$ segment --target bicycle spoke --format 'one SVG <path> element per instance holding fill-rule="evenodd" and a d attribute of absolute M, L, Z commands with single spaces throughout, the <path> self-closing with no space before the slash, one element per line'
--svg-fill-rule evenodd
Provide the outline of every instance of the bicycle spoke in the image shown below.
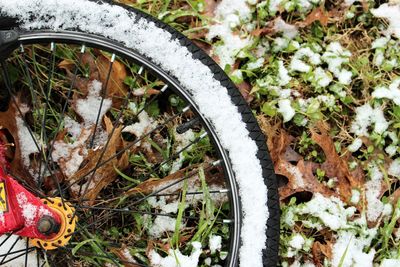
<path fill-rule="evenodd" d="M 127 206 L 126 208 L 129 208 L 133 206 L 137 205 L 142 202 L 148 199 L 149 198 L 154 196 L 159 193 L 172 187 L 173 186 L 182 182 L 189 179 L 198 174 L 198 170 L 195 170 L 190 173 L 190 174 L 171 183 L 159 189 L 158 189 L 134 202 Z M 218 165 L 222 162 L 221 161 L 217 161 L 204 168 L 204 172 L 205 171 L 209 170 Z"/>
<path fill-rule="evenodd" d="M 120 124 L 120 121 L 122 117 L 124 108 L 128 107 L 129 102 L 129 98 L 130 99 L 134 91 L 130 90 L 127 97 L 125 99 L 124 103 L 117 116 L 113 124 L 113 127 L 104 146 L 99 158 L 89 179 L 86 186 L 82 196 L 81 195 L 82 191 L 83 184 L 81 184 L 79 189 L 78 196 L 79 196 L 83 197 L 86 193 L 99 167 L 98 167 L 104 156 L 104 155 L 113 136 L 115 131 Z M 142 66 L 138 72 L 138 75 L 141 75 L 143 71 L 143 67 Z"/>
<path fill-rule="evenodd" d="M 163 213 L 151 212 L 135 210 L 130 210 L 126 208 L 120 209 L 115 208 L 99 207 L 88 206 L 80 205 L 75 205 L 74 207 L 78 209 L 81 209 L 86 210 L 84 209 L 96 210 L 111 211 L 115 213 L 135 213 L 144 215 L 161 216 L 176 218 L 176 215 L 167 213 Z M 198 220 L 199 218 L 200 217 L 190 216 L 182 216 L 182 218 L 192 220 Z"/>
<path fill-rule="evenodd" d="M 68 102 L 72 95 L 73 87 L 77 78 L 78 70 L 79 70 L 79 66 L 82 62 L 83 54 L 84 54 L 86 49 L 85 45 L 82 45 L 80 52 L 78 63 L 75 67 L 74 74 L 70 85 L 68 89 L 66 100 L 63 106 L 61 113 L 59 117 L 59 122 L 55 131 L 55 136 L 57 136 L 60 131 L 64 118 L 64 116 L 68 106 Z M 53 151 L 56 138 L 54 138 L 51 142 L 45 161 L 45 166 L 49 165 L 49 161 L 52 157 L 52 153 Z M 40 184 L 39 187 L 41 186 Z"/>
<path fill-rule="evenodd" d="M 173 196 L 177 196 L 181 194 L 181 192 L 177 192 L 175 193 L 162 193 L 153 195 L 153 197 L 158 197 Z M 225 194 L 229 193 L 229 190 L 227 189 L 222 189 L 218 190 L 212 190 L 207 193 L 214 194 Z M 201 195 L 205 194 L 204 192 L 200 191 L 196 192 L 186 192 L 186 195 Z"/>
<path fill-rule="evenodd" d="M 16 239 L 9 249 L 5 255 L 4 253 L 4 256 L 0 263 L 1 266 L 4 262 L 7 256 L 11 254 L 10 252 L 11 252 L 14 247 L 22 238 L 18 237 L 16 237 Z"/>
<path fill-rule="evenodd" d="M 26 253 L 25 260 L 25 267 L 29 266 L 28 265 L 29 248 L 29 239 L 28 237 L 26 242 L 26 246 L 25 255 Z"/>
<path fill-rule="evenodd" d="M 47 142 L 46 124 L 47 116 L 48 109 L 50 105 L 49 100 L 49 95 L 51 91 L 51 85 L 53 77 L 55 64 L 55 52 L 56 48 L 54 42 L 51 42 L 50 46 L 51 56 L 50 63 L 47 83 L 46 88 L 47 89 L 43 92 L 45 100 L 43 113 L 42 116 L 42 120 L 40 133 L 41 139 L 42 148 L 40 153 L 44 153 L 43 154 L 44 157 L 45 145 Z M 42 161 L 40 161 L 39 170 L 39 175 L 38 179 L 40 184 L 41 178 Z M 47 172 L 46 171 L 46 166 L 45 164 L 43 173 Z"/>
<path fill-rule="evenodd" d="M 4 264 L 8 263 L 17 259 L 24 256 L 26 253 L 25 249 L 24 251 L 23 249 L 24 253 L 21 253 L 21 254 L 14 257 L 6 261 L 0 263 L 1 265 Z M 35 248 L 32 248 L 28 250 L 28 253 L 32 252 L 34 249 Z"/>
<path fill-rule="evenodd" d="M 40 267 L 40 258 L 39 251 L 40 250 L 36 249 L 36 255 L 37 267 Z"/>

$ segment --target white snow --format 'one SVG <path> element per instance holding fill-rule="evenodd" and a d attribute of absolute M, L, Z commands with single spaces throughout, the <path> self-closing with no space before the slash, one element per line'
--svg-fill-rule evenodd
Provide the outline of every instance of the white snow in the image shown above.
<path fill-rule="evenodd" d="M 64 174 L 68 177 L 70 177 L 76 173 L 88 152 L 86 148 L 86 144 L 92 132 L 90 124 L 85 128 L 78 127 L 79 124 L 70 118 L 66 117 L 64 122 L 65 124 L 64 128 L 70 133 L 75 141 L 72 143 L 70 143 L 65 140 L 61 140 L 54 142 L 52 154 L 52 160 L 56 162 L 63 167 Z"/>
<path fill-rule="evenodd" d="M 355 189 L 352 189 L 352 195 L 350 201 L 352 204 L 357 205 L 359 203 L 361 194 L 359 190 Z"/>
<path fill-rule="evenodd" d="M 319 87 L 325 87 L 329 85 L 332 81 L 332 77 L 331 76 L 327 74 L 327 72 L 320 67 L 317 67 L 314 72 L 314 78 Z"/>
<path fill-rule="evenodd" d="M 290 70 L 295 71 L 307 73 L 308 72 L 311 70 L 311 66 L 307 64 L 303 61 L 297 58 L 293 58 L 290 65 Z"/>
<path fill-rule="evenodd" d="M 302 173 L 298 168 L 298 167 L 291 164 L 292 163 L 287 162 L 286 164 L 285 162 L 285 167 L 288 172 L 292 174 L 295 180 L 292 182 L 294 182 L 296 187 L 304 187 L 305 183 L 304 185 L 303 175 Z"/>
<path fill-rule="evenodd" d="M 347 70 L 343 68 L 343 64 L 349 63 L 349 59 L 351 56 L 351 52 L 343 48 L 339 42 L 331 42 L 327 47 L 325 52 L 322 56 L 322 60 L 328 64 L 329 71 L 333 73 L 340 83 L 347 85 L 351 83 L 352 72 Z"/>
<path fill-rule="evenodd" d="M 352 143 L 352 144 L 347 147 L 348 151 L 353 152 L 354 152 L 358 151 L 361 147 L 363 143 L 361 138 L 355 138 Z"/>
<path fill-rule="evenodd" d="M 97 120 L 100 108 L 101 107 L 99 118 L 99 122 L 101 122 L 103 117 L 107 111 L 111 108 L 112 102 L 110 99 L 104 98 L 103 103 L 102 103 L 102 98 L 100 95 L 102 88 L 102 83 L 94 79 L 89 85 L 88 89 L 88 94 L 87 98 L 83 99 L 78 99 L 76 102 L 76 110 L 78 114 L 82 117 L 86 125 L 95 124 Z"/>
<path fill-rule="evenodd" d="M 35 217 L 36 217 L 37 209 L 33 204 L 29 203 L 25 194 L 26 193 L 20 192 L 22 193 L 17 194 L 16 198 L 19 205 L 22 210 L 22 214 L 24 218 L 26 227 L 27 226 L 29 226 L 33 225 Z"/>
<path fill-rule="evenodd" d="M 290 39 L 292 39 L 298 35 L 298 31 L 296 26 L 288 24 L 280 17 L 278 17 L 278 18 L 274 20 L 274 23 L 273 30 L 277 32 L 282 32 L 283 36 L 286 37 Z"/>
<path fill-rule="evenodd" d="M 195 139 L 196 137 L 192 129 L 190 129 L 187 131 L 181 134 L 177 133 L 175 128 L 174 135 L 175 141 L 174 145 L 175 149 L 174 148 L 174 153 L 176 153 L 182 150 L 186 147 L 190 145 Z M 170 174 L 174 173 L 179 170 L 181 169 L 184 159 L 184 153 L 179 153 L 179 158 L 176 159 L 173 163 L 170 172 Z M 189 146 L 186 151 L 190 151 L 192 148 L 192 146 Z"/>
<path fill-rule="evenodd" d="M 183 255 L 178 249 L 172 250 L 174 249 L 169 249 L 169 255 L 163 258 L 155 250 L 151 250 L 149 255 L 151 266 L 158 267 L 197 267 L 199 258 L 202 252 L 201 246 L 201 242 L 193 242 L 192 244 L 193 248 L 192 252 L 190 256 Z"/>
<path fill-rule="evenodd" d="M 278 11 L 280 7 L 282 0 L 269 0 L 271 1 L 266 1 L 264 2 L 269 2 L 269 9 L 271 13 L 274 13 Z"/>
<path fill-rule="evenodd" d="M 378 49 L 380 50 L 376 50 L 375 52 L 373 61 L 374 65 L 378 66 L 379 68 L 382 65 L 385 59 L 384 51 L 381 50 L 383 49 Z"/>
<path fill-rule="evenodd" d="M 369 136 L 368 127 L 374 124 L 374 132 L 381 134 L 385 132 L 389 125 L 384 116 L 383 111 L 380 106 L 373 108 L 371 106 L 368 102 L 362 106 L 356 108 L 356 116 L 354 120 L 351 125 L 351 132 L 352 132 L 359 136 Z"/>
<path fill-rule="evenodd" d="M 160 196 L 158 201 L 157 198 L 158 197 L 149 197 L 147 200 L 150 206 L 161 210 L 165 213 L 167 214 L 176 213 L 178 210 L 179 205 L 179 201 L 175 201 L 167 202 L 166 198 L 165 196 Z"/>
<path fill-rule="evenodd" d="M 148 133 L 156 127 L 157 127 L 156 122 L 148 115 L 146 111 L 142 111 L 138 116 L 138 120 L 140 121 L 130 125 L 123 128 L 122 132 L 127 132 L 135 135 L 138 139 L 142 137 Z M 135 145 L 139 146 L 141 142 L 139 142 Z"/>
<path fill-rule="evenodd" d="M 124 256 L 124 260 L 129 262 L 130 263 L 137 263 L 137 262 L 132 256 L 129 250 L 130 249 L 124 248 L 122 252 L 123 256 Z"/>
<path fill-rule="evenodd" d="M 305 240 L 303 236 L 301 234 L 297 233 L 291 238 L 291 239 L 288 244 L 290 246 L 295 249 L 300 250 L 303 246 L 305 242 Z"/>
<path fill-rule="evenodd" d="M 149 230 L 149 234 L 153 237 L 158 238 L 162 236 L 165 232 L 174 232 L 176 223 L 176 219 L 166 216 L 157 216 Z"/>
<path fill-rule="evenodd" d="M 307 72 L 311 71 L 312 67 L 303 60 L 306 60 L 306 58 L 308 62 L 313 65 L 317 65 L 321 64 L 321 58 L 319 54 L 311 50 L 311 48 L 307 47 L 303 47 L 296 51 L 296 52 L 293 57 L 290 65 L 290 69 L 293 71 L 303 72 Z"/>
<path fill-rule="evenodd" d="M 342 201 L 335 197 L 331 197 L 329 198 L 325 197 L 319 193 L 316 193 L 311 201 L 307 202 L 304 206 L 299 209 L 299 214 L 309 214 L 320 219 L 322 223 L 333 230 L 337 230 L 342 228 L 346 228 L 347 224 L 347 218 L 353 216 L 356 210 L 354 207 L 345 208 Z"/>
<path fill-rule="evenodd" d="M 369 167 L 370 173 L 370 179 L 365 185 L 366 190 L 367 210 L 367 216 L 368 220 L 372 221 L 376 221 L 382 213 L 384 205 L 380 200 L 380 196 L 382 184 L 383 175 L 380 171 L 377 166 L 374 165 Z"/>
<path fill-rule="evenodd" d="M 260 58 L 256 60 L 256 61 L 248 63 L 247 65 L 247 69 L 250 70 L 254 70 L 258 69 L 262 67 L 264 62 L 264 58 Z"/>
<path fill-rule="evenodd" d="M 279 60 L 278 63 L 278 72 L 279 84 L 280 86 L 284 86 L 288 84 L 290 82 L 291 78 L 288 74 L 288 71 L 284 65 L 282 60 Z"/>
<path fill-rule="evenodd" d="M 397 150 L 398 146 L 394 145 L 390 145 L 386 147 L 385 150 L 385 151 L 389 156 L 390 157 L 394 156 L 397 152 Z"/>
<path fill-rule="evenodd" d="M 386 3 L 381 5 L 376 9 L 371 9 L 371 12 L 375 17 L 387 19 L 389 23 L 389 26 L 387 30 L 389 34 L 393 34 L 398 38 L 400 38 L 400 19 L 399 15 L 400 11 L 400 5 L 399 3 L 391 5 L 391 4 Z"/>
<path fill-rule="evenodd" d="M 213 254 L 217 251 L 220 251 L 222 247 L 222 237 L 217 235 L 210 235 L 209 240 L 209 246 L 211 253 L 212 254 Z"/>
<path fill-rule="evenodd" d="M 251 11 L 249 5 L 243 0 L 223 0 L 218 5 L 215 11 L 215 18 L 218 22 L 210 27 L 207 37 L 210 40 L 218 36 L 224 43 L 214 48 L 213 53 L 218 56 L 220 61 L 219 64 L 224 68 L 225 66 L 234 64 L 235 57 L 238 53 L 242 49 L 249 45 L 253 42 L 251 38 L 247 37 L 241 37 L 232 29 L 241 24 L 241 21 L 248 21 L 251 15 Z"/>
<path fill-rule="evenodd" d="M 371 249 L 369 253 L 363 252 L 365 247 L 369 247 L 371 240 L 368 238 L 356 237 L 352 232 L 340 231 L 337 240 L 333 247 L 333 253 L 332 266 L 337 267 L 339 266 L 344 267 L 371 267 L 373 266 L 372 262 L 375 254 L 375 250 Z M 342 258 L 343 260 L 342 265 L 340 265 Z"/>
<path fill-rule="evenodd" d="M 385 48 L 388 43 L 390 39 L 389 37 L 381 37 L 376 39 L 372 42 L 371 47 L 372 49 L 383 48 Z"/>
<path fill-rule="evenodd" d="M 380 267 L 396 267 L 400 266 L 400 259 L 383 259 L 380 265 Z"/>
<path fill-rule="evenodd" d="M 18 116 L 16 118 L 16 123 L 18 130 L 18 134 L 19 146 L 21 150 L 21 156 L 23 163 L 26 168 L 30 168 L 30 160 L 29 156 L 32 154 L 37 153 L 39 152 L 38 145 L 40 148 L 41 144 L 37 141 L 41 140 L 36 136 L 34 134 L 31 130 L 31 133 L 28 128 L 26 126 L 23 120 Z M 32 138 L 34 137 L 35 139 Z M 35 142 L 36 139 L 36 144 Z"/>
<path fill-rule="evenodd" d="M 17 201 L 20 208 L 21 208 L 25 223 L 26 226 L 30 226 L 34 224 L 35 219 L 37 216 L 50 215 L 52 214 L 46 209 L 42 207 L 40 207 L 38 211 L 37 207 L 30 203 L 29 202 L 27 197 L 25 193 L 23 192 L 19 192 L 16 196 Z"/>
<path fill-rule="evenodd" d="M 26 29 L 41 28 L 48 28 L 58 30 L 79 28 L 84 31 L 100 34 L 114 39 L 123 43 L 128 47 L 134 48 L 145 55 L 175 77 L 191 93 L 201 112 L 214 126 L 223 147 L 229 151 L 229 155 L 241 195 L 241 201 L 244 217 L 242 222 L 241 235 L 242 241 L 240 249 L 240 258 L 243 266 L 262 267 L 262 250 L 265 246 L 266 234 L 266 222 L 268 215 L 266 187 L 263 180 L 261 167 L 256 156 L 258 150 L 255 142 L 250 139 L 249 132 L 228 95 L 225 87 L 215 80 L 210 69 L 199 61 L 193 59 L 187 49 L 180 46 L 179 42 L 171 39 L 171 34 L 142 19 L 136 20 L 135 16 L 121 7 L 81 0 L 32 0 L 28 2 L 24 0 L 0 0 L 0 7 L 3 13 L 13 16 L 18 16 L 22 21 L 22 27 Z M 233 1 L 226 1 L 226 5 L 231 5 Z M 168 51 L 168 53 L 159 53 L 159 51 Z M 32 12 L 38 16 L 31 16 Z M 44 21 L 42 17 L 50 19 Z M 180 62 L 179 66 L 175 62 Z"/>
<path fill-rule="evenodd" d="M 392 100 L 396 105 L 400 105 L 400 78 L 395 78 L 392 82 L 388 87 L 384 86 L 377 86 L 372 94 L 372 97 L 380 99 L 382 98 L 386 98 Z"/>
<path fill-rule="evenodd" d="M 289 121 L 293 118 L 295 114 L 295 110 L 291 107 L 291 101 L 288 99 L 282 99 L 278 101 L 278 107 L 279 105 L 278 112 L 282 114 L 285 123 Z"/>
<path fill-rule="evenodd" d="M 393 160 L 390 165 L 388 169 L 388 174 L 398 178 L 400 178 L 400 158 L 396 158 L 398 159 Z"/>

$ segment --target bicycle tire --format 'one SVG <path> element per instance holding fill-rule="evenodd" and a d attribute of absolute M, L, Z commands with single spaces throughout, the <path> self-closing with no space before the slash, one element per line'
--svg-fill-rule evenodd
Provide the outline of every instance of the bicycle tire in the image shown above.
<path fill-rule="evenodd" d="M 130 27 L 139 27 L 161 29 L 163 33 L 168 33 L 169 42 L 182 48 L 186 48 L 195 63 L 201 63 L 213 77 L 213 81 L 204 81 L 211 84 L 217 81 L 220 85 L 218 89 L 224 88 L 240 116 L 245 126 L 246 131 L 252 142 L 256 144 L 257 150 L 256 155 L 249 155 L 249 159 L 256 157 L 262 173 L 262 177 L 256 177 L 265 183 L 268 190 L 266 191 L 267 197 L 266 205 L 269 216 L 265 223 L 266 241 L 262 259 L 256 264 L 244 255 L 260 255 L 261 251 L 252 251 L 255 236 L 251 237 L 247 240 L 242 240 L 243 244 L 240 250 L 241 256 L 241 266 L 276 266 L 278 254 L 279 230 L 279 201 L 276 181 L 273 171 L 273 164 L 268 154 L 265 139 L 251 111 L 237 89 L 220 67 L 200 49 L 184 36 L 167 25 L 142 12 L 132 8 L 116 4 L 94 1 L 80 1 L 48 0 L 44 1 L 32 1 L 28 3 L 24 1 L 0 1 L 0 12 L 10 18 L 17 18 L 16 28 L 31 32 L 47 29 L 57 31 L 74 31 L 97 35 L 110 39 L 129 49 L 138 50 L 154 64 L 164 69 L 173 76 L 190 91 L 190 85 L 172 69 L 163 62 L 159 62 L 157 55 L 148 50 L 143 52 L 137 47 L 132 47 L 132 43 L 143 42 L 142 37 L 132 36 L 133 42 L 123 40 L 121 36 L 114 32 L 117 25 L 112 25 L 123 16 L 130 19 Z M 95 19 L 86 11 L 102 13 L 102 20 Z M 246 223 L 246 215 L 250 217 L 251 209 L 247 203 L 243 208 Z M 214 127 L 218 128 L 217 122 L 211 118 L 212 114 L 204 115 L 209 119 Z M 243 177 L 237 177 L 239 190 L 244 190 L 242 182 Z M 243 173 L 243 167 L 233 164 L 233 169 Z M 242 226 L 242 230 L 251 227 L 249 223 Z M 109 26 L 99 27 L 98 21 Z M 246 153 L 246 150 L 241 150 L 240 153 Z M 76 15 L 80 20 L 73 19 Z M 90 7 L 85 11 L 83 7 Z M 260 222 L 251 222 L 256 224 Z"/>

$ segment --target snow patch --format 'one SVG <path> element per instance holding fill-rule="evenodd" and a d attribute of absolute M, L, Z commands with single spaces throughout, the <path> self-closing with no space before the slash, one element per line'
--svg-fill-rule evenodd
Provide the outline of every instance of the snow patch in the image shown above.
<path fill-rule="evenodd" d="M 42 145 L 36 141 L 40 140 L 34 133 L 27 128 L 24 122 L 25 121 L 18 116 L 16 118 L 16 123 L 18 130 L 18 134 L 19 146 L 21 150 L 21 155 L 22 161 L 25 167 L 28 169 L 30 168 L 30 155 L 39 152 L 38 146 Z"/>
<path fill-rule="evenodd" d="M 100 95 L 102 88 L 102 82 L 94 80 L 88 85 L 88 95 L 86 99 L 78 99 L 76 102 L 76 111 L 83 119 L 86 125 L 96 124 L 98 117 L 100 123 L 103 117 L 107 111 L 111 108 L 112 102 L 111 100 L 106 98 L 103 101 Z M 101 106 L 101 111 L 99 111 Z"/>
<path fill-rule="evenodd" d="M 387 30 L 389 34 L 393 34 L 398 38 L 400 38 L 400 19 L 399 15 L 400 11 L 400 4 L 395 4 L 391 5 L 391 4 L 386 3 L 381 5 L 376 9 L 371 9 L 371 12 L 375 17 L 387 19 L 389 22 L 389 26 Z"/>
<path fill-rule="evenodd" d="M 354 233 L 351 232 L 341 231 L 338 236 L 337 240 L 333 247 L 333 253 L 332 266 L 350 267 L 355 266 L 372 267 L 373 259 L 376 252 L 373 248 L 368 253 L 364 252 L 364 248 L 369 247 L 371 240 L 368 238 L 356 237 Z M 339 263 L 343 260 L 342 264 Z"/>
<path fill-rule="evenodd" d="M 279 105 L 278 112 L 282 114 L 285 123 L 289 121 L 293 118 L 295 114 L 295 110 L 291 107 L 291 101 L 288 99 L 282 99 L 278 101 L 278 107 Z"/>
<path fill-rule="evenodd" d="M 348 151 L 353 152 L 354 152 L 358 151 L 361 147 L 363 143 L 361 138 L 355 138 L 352 143 L 352 144 L 348 146 Z"/>
<path fill-rule="evenodd" d="M 352 132 L 359 136 L 369 136 L 368 127 L 374 124 L 374 132 L 380 134 L 384 133 L 387 129 L 389 125 L 384 116 L 383 111 L 380 106 L 372 108 L 368 102 L 362 106 L 356 108 L 356 116 L 354 120 L 351 125 L 351 132 Z"/>
<path fill-rule="evenodd" d="M 212 254 L 213 254 L 217 251 L 220 251 L 222 247 L 222 237 L 217 235 L 211 235 L 209 238 L 209 246 L 211 253 Z"/>
<path fill-rule="evenodd" d="M 380 196 L 382 184 L 383 174 L 379 170 L 377 166 L 374 165 L 370 167 L 370 179 L 365 185 L 366 190 L 367 210 L 367 216 L 370 221 L 376 221 L 382 213 L 384 205 L 380 200 Z"/>
<path fill-rule="evenodd" d="M 374 92 L 372 93 L 372 97 L 380 99 L 385 98 L 392 100 L 396 105 L 400 105 L 400 78 L 395 78 L 392 82 L 388 87 L 383 86 L 379 86 L 375 88 Z"/>
<path fill-rule="evenodd" d="M 355 207 L 351 207 L 345 208 L 344 205 L 345 205 L 342 201 L 335 197 L 331 197 L 329 198 L 325 197 L 319 193 L 316 193 L 311 201 L 307 202 L 304 206 L 299 209 L 299 214 L 309 214 L 320 219 L 322 223 L 333 230 L 337 230 L 342 228 L 346 228 L 347 224 L 347 218 L 353 216 L 356 210 Z"/>
<path fill-rule="evenodd" d="M 176 250 L 170 249 L 168 252 L 168 256 L 164 258 L 158 254 L 155 250 L 151 250 L 149 254 L 150 261 L 152 266 L 157 267 L 197 267 L 199 258 L 202 252 L 201 246 L 201 242 L 193 242 L 192 244 L 193 248 L 192 252 L 190 256 L 183 255 L 178 249 L 174 249 Z"/>
<path fill-rule="evenodd" d="M 235 61 L 235 57 L 240 51 L 242 49 L 251 44 L 253 41 L 250 37 L 242 38 L 234 32 L 232 29 L 240 25 L 241 21 L 248 21 L 251 16 L 251 11 L 249 5 L 243 0 L 223 0 L 218 5 L 215 11 L 215 18 L 217 23 L 209 27 L 209 32 L 207 36 L 208 41 L 218 36 L 222 41 L 224 43 L 215 47 L 213 53 L 217 55 L 220 61 L 219 63 L 224 69 L 226 65 L 233 65 Z"/>

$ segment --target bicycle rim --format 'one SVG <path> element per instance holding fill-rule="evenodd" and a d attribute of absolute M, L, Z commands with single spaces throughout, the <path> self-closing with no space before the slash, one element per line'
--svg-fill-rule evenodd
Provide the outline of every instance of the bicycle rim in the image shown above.
<path fill-rule="evenodd" d="M 76 207 L 79 225 L 68 246 L 52 252 L 43 248 L 39 249 L 40 262 L 47 260 L 60 261 L 60 254 L 75 252 L 70 259 L 78 262 L 94 258 L 90 264 L 130 264 L 117 252 L 124 248 L 148 250 L 150 246 L 155 246 L 152 250 L 163 256 L 168 255 L 168 247 L 179 248 L 188 255 L 193 248 L 186 242 L 182 245 L 174 231 L 160 231 L 157 241 L 150 240 L 158 234 L 144 229 L 142 238 L 148 242 L 140 247 L 135 240 L 129 243 L 118 234 L 108 232 L 118 221 L 127 220 L 126 209 L 139 216 L 128 218 L 135 223 L 142 217 L 149 217 L 154 226 L 157 217 L 180 217 L 185 238 L 203 236 L 199 228 L 200 220 L 211 220 L 207 231 L 222 235 L 222 231 L 229 230 L 225 242 L 219 250 L 228 250 L 228 257 L 221 261 L 226 266 L 236 266 L 240 236 L 240 212 L 239 199 L 228 157 L 220 144 L 211 124 L 201 115 L 191 97 L 175 79 L 144 57 L 111 41 L 95 36 L 71 32 L 34 32 L 21 34 L 21 49 L 8 58 L 3 75 L 7 89 L 12 93 L 10 104 L 17 103 L 19 116 L 38 149 L 24 158 L 27 177 L 10 173 L 19 180 L 25 180 L 28 189 L 47 197 L 61 197 Z M 136 169 L 128 174 L 124 172 L 138 162 L 130 163 L 121 170 L 112 170 L 117 177 L 88 200 L 83 198 L 93 186 L 97 171 L 106 165 L 120 159 L 126 152 L 131 152 L 129 159 L 150 163 L 150 170 L 143 170 L 146 166 L 135 165 Z M 172 186 L 161 181 L 157 190 L 138 193 L 134 190 L 159 178 L 173 177 L 172 166 L 184 153 L 199 153 L 197 145 L 207 139 L 213 148 L 200 159 L 183 160 L 179 169 L 186 178 L 178 181 L 178 190 L 169 190 Z M 71 145 L 79 140 L 63 140 L 82 137 L 84 131 L 90 132 L 84 142 L 88 144 L 78 155 L 84 158 L 76 170 L 63 170 L 71 160 L 71 155 L 54 155 L 54 144 Z M 77 103 L 84 105 L 85 99 L 89 99 L 91 92 L 84 92 L 76 85 L 78 78 L 92 88 L 97 87 L 98 112 L 88 119 Z M 132 71 L 121 84 L 127 85 L 128 90 L 119 95 L 114 89 L 113 95 L 107 93 L 111 87 L 114 68 L 117 63 Z M 208 192 L 212 203 L 212 194 L 225 194 L 226 201 L 210 204 L 197 199 L 191 208 L 178 208 L 186 203 L 182 196 L 203 196 Z M 142 123 L 140 118 L 153 122 L 167 122 L 155 132 L 142 131 L 143 136 L 135 136 L 135 131 L 130 132 L 123 129 Z M 207 177 L 202 185 L 199 168 L 209 171 L 213 170 L 223 174 L 223 187 L 213 187 L 207 183 L 214 177 Z M 82 66 L 83 57 L 91 57 L 96 63 L 101 57 L 103 70 L 99 70 L 99 80 L 91 79 L 92 73 Z M 177 127 L 185 125 L 194 139 L 176 151 L 173 142 L 177 142 Z M 85 180 L 73 176 L 86 167 L 89 155 L 93 155 L 95 148 L 102 151 L 94 155 L 100 158 L 89 171 L 84 172 Z M 114 144 L 112 140 L 116 131 L 120 130 L 122 149 L 109 152 L 109 148 Z M 179 207 L 171 214 L 160 214 L 163 209 L 153 202 L 164 202 L 165 206 L 173 203 Z M 67 116 L 71 123 L 81 123 L 80 133 L 74 136 L 73 130 L 65 126 Z M 140 253 L 132 256 L 138 266 L 145 266 L 151 263 L 139 257 Z M 171 149 L 165 141 L 154 142 L 155 133 L 173 144 Z M 128 200 L 117 198 L 125 191 L 136 193 L 129 196 Z M 198 215 L 207 213 L 208 204 L 214 208 L 214 214 L 207 214 L 201 219 Z M 12 258 L 12 250 L 4 256 L 3 263 Z M 134 208 L 145 201 L 151 208 Z M 189 182 L 195 176 L 197 180 L 189 191 Z M 65 178 L 61 182 L 53 172 L 58 172 Z M 133 92 L 146 86 L 143 95 Z M 21 94 L 30 93 L 29 99 L 21 99 Z M 106 116 L 110 121 L 108 131 L 104 121 Z M 117 219 L 106 212 L 120 213 Z M 69 59 L 64 49 L 73 51 Z M 20 79 L 14 79 L 15 71 L 20 75 Z M 101 239 L 105 236 L 113 240 L 109 242 Z M 157 155 L 151 160 L 150 150 Z M 60 131 L 67 135 L 60 140 Z M 147 155 L 144 147 L 151 145 Z M 111 245 L 115 248 L 113 253 L 107 247 Z M 25 252 L 34 249 L 26 245 Z M 15 141 L 17 133 L 10 133 Z M 106 218 L 106 222 L 92 218 Z M 147 94 L 147 89 L 153 89 L 152 94 Z M 199 117 L 200 124 L 192 123 Z M 30 111 L 21 111 L 26 105 Z M 179 243 L 171 244 L 174 237 Z M 133 228 L 128 228 L 126 232 L 132 233 Z M 71 193 L 71 187 L 79 192 Z M 128 109 L 135 104 L 136 110 Z M 153 103 L 158 103 L 158 108 L 153 107 Z M 115 205 L 121 202 L 128 206 Z M 108 137 L 101 139 L 105 132 Z M 74 74 L 68 78 L 68 72 Z M 135 147 L 135 153 L 129 150 Z M 152 197 L 152 204 L 147 203 Z M 211 258 L 216 255 L 206 254 Z M 124 229 L 118 225 L 117 230 Z M 141 154 L 148 158 L 140 158 Z M 123 124 L 122 130 L 117 129 Z M 139 182 L 133 185 L 132 181 Z M 20 257 L 27 256 L 21 253 Z"/>

